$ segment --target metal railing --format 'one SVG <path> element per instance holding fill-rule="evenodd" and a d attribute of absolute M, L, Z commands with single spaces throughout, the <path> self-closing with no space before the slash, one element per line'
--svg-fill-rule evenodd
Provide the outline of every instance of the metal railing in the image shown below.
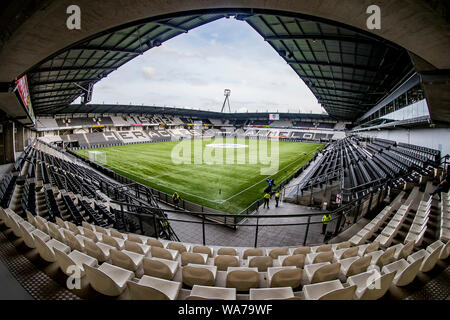
<path fill-rule="evenodd" d="M 372 191 L 361 198 L 342 205 L 333 211 L 323 211 L 316 213 L 305 214 L 275 215 L 250 215 L 201 212 L 176 210 L 172 209 L 162 209 L 158 207 L 148 206 L 144 206 L 127 202 L 117 201 L 111 201 L 120 206 L 120 210 L 113 210 L 119 220 L 122 216 L 131 216 L 137 219 L 141 228 L 140 233 L 145 234 L 143 227 L 143 222 L 153 223 L 155 230 L 158 231 L 159 220 L 164 220 L 169 222 L 187 223 L 196 225 L 201 224 L 202 230 L 202 243 L 206 246 L 206 227 L 209 225 L 223 225 L 212 219 L 218 216 L 234 222 L 234 230 L 238 227 L 250 227 L 254 228 L 254 240 L 253 244 L 256 248 L 258 244 L 259 229 L 263 227 L 277 227 L 292 226 L 305 227 L 305 233 L 303 236 L 303 245 L 308 244 L 308 238 L 311 226 L 316 225 L 322 225 L 321 217 L 325 214 L 331 214 L 332 218 L 329 224 L 334 223 L 333 238 L 352 224 L 356 223 L 358 219 L 377 210 L 388 192 L 388 187 Z M 178 213 L 197 218 L 199 220 L 193 220 L 169 217 L 163 217 L 158 213 L 162 210 L 166 213 Z M 286 218 L 306 218 L 307 222 L 279 223 L 271 222 Z M 251 220 L 253 219 L 257 221 L 253 223 L 238 224 L 238 218 Z M 144 209 L 149 214 L 136 213 L 136 208 Z M 260 223 L 260 219 L 268 219 L 271 223 Z M 349 221 L 352 217 L 353 222 Z"/>

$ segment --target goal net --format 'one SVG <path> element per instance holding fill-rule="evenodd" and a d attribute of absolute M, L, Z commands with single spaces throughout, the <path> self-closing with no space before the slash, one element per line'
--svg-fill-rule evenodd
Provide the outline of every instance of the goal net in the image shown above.
<path fill-rule="evenodd" d="M 91 161 L 102 165 L 106 165 L 107 164 L 105 152 L 99 151 L 88 151 L 89 159 Z"/>

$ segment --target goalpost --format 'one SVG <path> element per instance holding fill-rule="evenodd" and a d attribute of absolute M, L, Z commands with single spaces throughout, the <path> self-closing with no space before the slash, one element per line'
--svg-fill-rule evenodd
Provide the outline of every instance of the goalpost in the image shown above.
<path fill-rule="evenodd" d="M 101 151 L 88 151 L 89 159 L 89 160 L 102 165 L 106 165 L 107 164 L 106 157 L 106 153 Z"/>

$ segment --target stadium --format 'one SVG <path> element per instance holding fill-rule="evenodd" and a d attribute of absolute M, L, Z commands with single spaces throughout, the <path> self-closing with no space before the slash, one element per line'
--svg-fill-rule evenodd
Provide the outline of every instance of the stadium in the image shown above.
<path fill-rule="evenodd" d="M 450 111 L 449 6 L 447 1 L 344 1 L 261 1 L 133 1 L 79 1 L 51 0 L 47 1 L 8 1 L 1 4 L 0 83 L 0 246 L 0 299 L 37 300 L 174 300 L 214 300 L 242 302 L 269 300 L 282 309 L 281 300 L 292 300 L 286 305 L 299 309 L 308 300 L 448 300 L 450 296 L 450 176 Z M 163 49 L 169 65 L 175 57 L 166 45 L 191 34 L 207 25 L 229 20 L 245 24 L 311 93 L 322 111 L 290 110 L 261 105 L 254 110 L 235 108 L 231 89 L 225 89 L 212 108 L 94 101 L 96 91 L 106 90 L 113 76 L 142 58 Z M 168 90 L 188 101 L 186 91 L 177 91 L 176 76 L 167 83 Z M 153 69 L 146 68 L 147 79 L 164 84 L 165 79 L 156 77 Z M 274 83 L 284 80 L 282 71 L 266 76 Z M 190 75 L 194 86 L 210 88 Z M 145 87 L 146 93 L 161 90 L 157 85 Z M 121 79 L 123 88 L 130 88 L 131 79 Z M 187 303 L 179 312 L 189 314 Z M 123 97 L 133 102 L 133 93 Z"/>

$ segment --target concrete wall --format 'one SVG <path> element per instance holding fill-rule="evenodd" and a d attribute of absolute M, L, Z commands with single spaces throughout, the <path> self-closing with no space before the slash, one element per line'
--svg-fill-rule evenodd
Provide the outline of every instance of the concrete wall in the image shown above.
<path fill-rule="evenodd" d="M 426 128 L 422 129 L 404 129 L 386 130 L 363 132 L 358 134 L 359 136 L 380 138 L 427 147 L 439 150 L 441 151 L 441 156 L 443 156 L 450 153 L 450 128 Z"/>

